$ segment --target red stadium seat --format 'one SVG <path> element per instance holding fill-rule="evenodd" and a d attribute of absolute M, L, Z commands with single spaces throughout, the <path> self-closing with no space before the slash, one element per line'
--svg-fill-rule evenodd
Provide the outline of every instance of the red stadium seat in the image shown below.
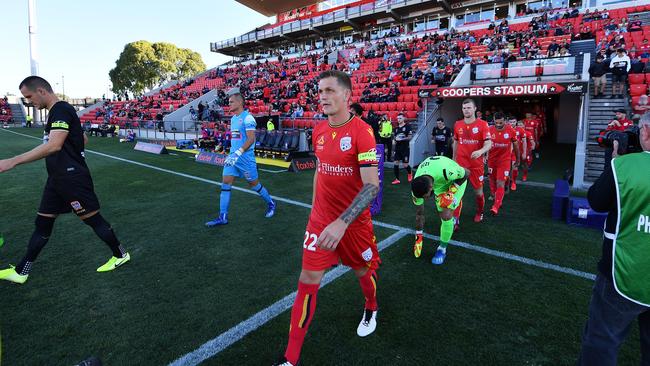
<path fill-rule="evenodd" d="M 415 111 L 407 111 L 406 114 L 406 118 L 410 119 L 414 119 L 417 118 L 417 112 Z"/>
<path fill-rule="evenodd" d="M 645 79 L 645 75 L 643 74 L 629 74 L 628 77 L 630 84 L 634 85 L 635 84 L 644 84 Z"/>
<path fill-rule="evenodd" d="M 648 74 L 645 74 L 645 77 L 646 83 L 650 84 L 650 73 L 646 73 Z"/>
<path fill-rule="evenodd" d="M 630 95 L 633 96 L 639 96 L 645 94 L 646 90 L 646 85 L 644 84 L 632 84 L 634 85 L 630 85 Z"/>

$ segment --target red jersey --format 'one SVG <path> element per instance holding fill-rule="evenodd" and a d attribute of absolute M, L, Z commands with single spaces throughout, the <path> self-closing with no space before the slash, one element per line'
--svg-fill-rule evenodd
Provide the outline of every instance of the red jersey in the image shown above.
<path fill-rule="evenodd" d="M 537 134 L 540 122 L 535 118 L 531 119 L 525 119 L 523 120 L 525 127 L 526 130 L 532 133 L 533 138 L 538 135 Z"/>
<path fill-rule="evenodd" d="M 527 153 L 531 153 L 533 149 L 533 145 L 534 137 L 533 133 L 530 131 L 526 131 L 527 147 Z"/>
<path fill-rule="evenodd" d="M 373 131 L 371 127 L 358 117 L 354 117 L 342 125 L 335 128 L 324 122 L 317 124 L 313 131 L 312 140 L 318 162 L 314 203 L 309 220 L 312 225 L 325 227 L 337 219 L 350 205 L 363 186 L 359 168 L 366 166 L 377 165 L 376 145 Z M 372 220 L 368 207 L 349 227 L 366 225 Z"/>
<path fill-rule="evenodd" d="M 520 154 L 523 153 L 523 150 L 524 142 L 530 143 L 527 140 L 527 136 L 525 128 L 518 126 L 514 128 L 517 137 Z"/>
<path fill-rule="evenodd" d="M 512 144 L 517 142 L 516 132 L 510 125 L 506 125 L 503 129 L 499 130 L 494 126 L 490 126 L 490 134 L 492 141 L 492 147 L 489 152 L 488 159 L 488 166 L 495 166 L 501 164 L 510 164 L 512 151 Z"/>
<path fill-rule="evenodd" d="M 482 148 L 485 141 L 491 139 L 489 127 L 486 121 L 477 118 L 472 124 L 466 124 L 462 119 L 455 122 L 454 129 L 454 138 L 457 142 L 456 161 L 461 166 L 468 168 L 474 167 L 477 168 L 483 166 L 483 158 L 479 157 L 472 160 L 471 157 L 471 153 Z"/>
<path fill-rule="evenodd" d="M 624 131 L 625 130 L 629 127 L 633 126 L 633 122 L 628 119 L 624 118 L 626 119 L 620 120 L 619 121 L 620 125 L 621 124 L 620 128 L 619 126 L 608 126 L 607 129 L 608 130 Z"/>

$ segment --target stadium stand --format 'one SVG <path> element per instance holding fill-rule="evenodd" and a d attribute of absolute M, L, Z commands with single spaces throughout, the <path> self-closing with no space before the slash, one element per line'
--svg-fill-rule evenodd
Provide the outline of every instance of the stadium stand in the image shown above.
<path fill-rule="evenodd" d="M 0 122 L 3 123 L 7 123 L 11 121 L 12 121 L 12 112 L 7 99 L 6 97 L 0 99 Z"/>

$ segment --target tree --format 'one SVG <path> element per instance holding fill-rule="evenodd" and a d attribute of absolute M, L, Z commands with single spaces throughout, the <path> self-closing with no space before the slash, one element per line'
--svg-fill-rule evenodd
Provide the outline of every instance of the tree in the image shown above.
<path fill-rule="evenodd" d="M 153 44 L 147 41 L 137 41 L 126 44 L 116 63 L 116 67 L 109 71 L 110 79 L 113 85 L 112 89 L 114 93 L 121 94 L 125 92 L 130 92 L 137 95 L 160 86 L 174 79 L 185 79 L 204 71 L 206 67 L 199 53 L 186 49 L 181 49 L 170 43 L 161 42 Z"/>

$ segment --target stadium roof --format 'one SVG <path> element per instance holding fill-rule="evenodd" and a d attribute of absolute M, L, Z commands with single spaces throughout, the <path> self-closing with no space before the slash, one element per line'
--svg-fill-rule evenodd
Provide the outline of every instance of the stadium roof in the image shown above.
<path fill-rule="evenodd" d="M 238 2 L 268 17 L 277 15 L 277 14 L 317 3 L 320 1 L 314 0 L 235 0 Z"/>

